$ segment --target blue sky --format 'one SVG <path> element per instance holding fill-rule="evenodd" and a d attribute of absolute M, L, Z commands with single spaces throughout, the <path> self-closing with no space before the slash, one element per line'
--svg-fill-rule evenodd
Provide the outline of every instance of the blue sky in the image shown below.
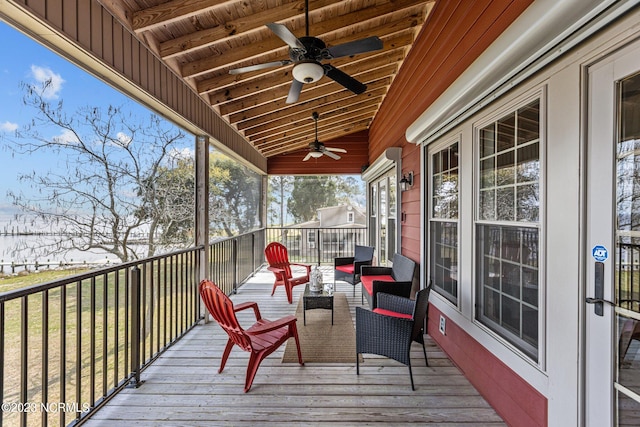
<path fill-rule="evenodd" d="M 0 20 L 0 75 L 0 94 L 2 101 L 0 105 L 0 169 L 0 223 L 4 220 L 7 214 L 12 212 L 10 201 L 7 196 L 7 190 L 17 188 L 18 184 L 16 177 L 21 173 L 37 170 L 41 171 L 56 167 L 50 156 L 37 155 L 14 157 L 7 147 L 6 138 L 11 138 L 16 129 L 29 122 L 34 113 L 30 107 L 24 106 L 22 100 L 25 93 L 20 84 L 36 85 L 51 78 L 51 90 L 47 94 L 48 99 L 55 104 L 62 99 L 66 112 L 73 112 L 83 106 L 123 106 L 137 116 L 148 117 L 149 111 L 55 53 L 44 47 Z"/>

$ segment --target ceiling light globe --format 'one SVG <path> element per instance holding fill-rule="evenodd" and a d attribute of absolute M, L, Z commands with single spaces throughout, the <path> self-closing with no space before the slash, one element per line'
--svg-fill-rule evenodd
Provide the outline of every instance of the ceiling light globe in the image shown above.
<path fill-rule="evenodd" d="M 304 62 L 298 64 L 294 66 L 292 73 L 294 78 L 298 81 L 302 83 L 312 83 L 318 81 L 324 74 L 324 68 L 319 63 L 315 62 Z"/>
<path fill-rule="evenodd" d="M 322 152 L 317 151 L 313 151 L 310 153 L 312 157 L 317 158 L 321 157 L 322 156 Z"/>

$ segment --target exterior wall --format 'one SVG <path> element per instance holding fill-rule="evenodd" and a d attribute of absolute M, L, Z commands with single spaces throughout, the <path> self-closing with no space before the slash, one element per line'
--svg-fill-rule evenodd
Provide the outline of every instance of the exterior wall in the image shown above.
<path fill-rule="evenodd" d="M 370 127 L 369 146 L 369 163 L 380 157 L 387 147 L 403 147 L 401 174 L 414 170 L 414 187 L 403 194 L 401 211 L 407 216 L 401 223 L 402 247 L 398 250 L 416 262 L 420 262 L 420 244 L 418 231 L 420 227 L 420 170 L 419 165 L 420 153 L 414 145 L 406 143 L 405 130 L 496 38 L 523 11 L 531 4 L 533 0 L 477 0 L 472 2 L 465 0 L 437 0 L 422 31 L 418 35 L 413 47 L 402 66 Z"/>
<path fill-rule="evenodd" d="M 333 227 L 337 226 L 352 227 L 365 227 L 366 225 L 365 218 L 362 212 L 358 209 L 346 205 L 337 206 L 324 208 L 318 210 L 318 214 L 320 221 L 320 227 Z M 348 214 L 349 212 L 353 213 L 353 222 L 348 222 Z"/>
<path fill-rule="evenodd" d="M 585 380 L 583 371 L 584 355 L 582 343 L 585 331 L 583 321 L 585 286 L 583 275 L 585 263 L 581 256 L 585 251 L 582 244 L 585 180 L 583 168 L 584 101 L 586 97 L 583 74 L 586 65 L 592 63 L 617 47 L 640 37 L 640 8 L 636 10 L 574 49 L 567 52 L 551 65 L 431 143 L 438 144 L 456 136 L 460 138 L 460 169 L 459 262 L 458 266 L 459 304 L 455 306 L 436 292 L 431 293 L 428 331 L 432 337 L 460 368 L 508 424 L 516 426 L 559 426 L 582 425 L 582 402 Z M 536 363 L 475 320 L 475 236 L 474 232 L 475 204 L 475 142 L 473 132 L 474 124 L 490 114 L 511 108 L 523 95 L 541 91 L 543 141 L 541 148 L 542 159 L 540 245 L 540 314 L 543 320 L 539 338 L 540 360 Z M 446 334 L 441 334 L 438 330 L 440 315 L 446 319 Z M 428 257 L 428 245 L 425 241 L 423 251 Z M 427 224 L 425 215 L 423 233 Z"/>

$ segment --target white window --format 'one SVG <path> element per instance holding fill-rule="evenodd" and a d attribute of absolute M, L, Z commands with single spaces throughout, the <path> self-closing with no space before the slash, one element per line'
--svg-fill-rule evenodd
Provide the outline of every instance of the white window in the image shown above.
<path fill-rule="evenodd" d="M 540 134 L 540 100 L 537 99 L 500 118 L 477 129 L 478 204 L 476 220 L 476 249 L 477 319 L 537 362 L 539 357 L 539 303 L 540 295 L 539 258 L 540 192 Z"/>
<path fill-rule="evenodd" d="M 434 290 L 442 295 L 457 305 L 458 301 L 458 281 L 457 277 L 458 265 L 458 220 L 459 198 L 459 143 L 457 142 L 430 154 L 431 195 L 430 200 L 429 234 L 430 244 L 430 279 Z"/>
<path fill-rule="evenodd" d="M 349 223 L 353 223 L 354 221 L 354 212 L 347 212 L 347 222 Z"/>

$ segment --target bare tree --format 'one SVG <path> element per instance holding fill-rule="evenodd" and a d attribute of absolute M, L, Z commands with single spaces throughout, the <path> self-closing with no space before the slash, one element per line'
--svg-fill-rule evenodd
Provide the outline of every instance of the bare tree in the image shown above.
<path fill-rule="evenodd" d="M 38 152 L 46 152 L 52 159 L 52 169 L 26 172 L 19 177 L 21 182 L 32 187 L 33 192 L 11 191 L 7 195 L 24 213 L 36 216 L 43 226 L 60 233 L 64 237 L 42 243 L 38 249 L 42 254 L 58 253 L 75 249 L 85 251 L 95 249 L 107 252 L 124 261 L 154 255 L 160 243 L 166 243 L 161 237 L 174 221 L 166 215 L 179 210 L 167 206 L 168 189 L 159 190 L 158 183 L 181 182 L 165 178 L 171 170 L 169 165 L 179 147 L 185 147 L 185 133 L 152 113 L 148 119 L 141 120 L 116 107 L 84 107 L 72 114 L 65 113 L 62 101 L 53 106 L 43 96 L 49 83 L 45 83 L 41 88 L 24 84 L 25 91 L 24 104 L 34 109 L 35 114 L 30 124 L 18 131 L 11 142 L 15 155 L 28 155 Z"/>

